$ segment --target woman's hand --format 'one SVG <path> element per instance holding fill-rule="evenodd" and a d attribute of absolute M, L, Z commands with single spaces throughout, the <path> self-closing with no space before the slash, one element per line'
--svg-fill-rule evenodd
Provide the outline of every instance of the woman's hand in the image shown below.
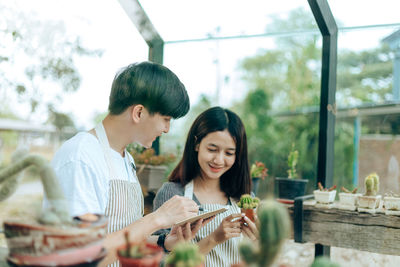
<path fill-rule="evenodd" d="M 194 223 L 190 224 L 191 223 L 188 223 L 183 226 L 176 226 L 172 228 L 170 233 L 167 235 L 165 240 L 164 247 L 169 251 L 171 251 L 176 244 L 180 242 L 186 242 L 192 240 L 200 229 L 214 218 L 214 216 L 206 220 L 200 219 Z"/>
<path fill-rule="evenodd" d="M 210 236 L 216 245 L 222 243 L 231 238 L 235 237 L 239 237 L 242 231 L 241 228 L 241 222 L 240 218 L 244 216 L 244 215 L 239 213 L 237 214 L 232 214 L 223 219 L 222 221 L 218 227 Z"/>
<path fill-rule="evenodd" d="M 242 231 L 243 235 L 253 241 L 258 240 L 259 236 L 259 232 L 257 227 L 255 223 L 246 216 L 245 215 L 243 219 L 244 223 L 242 225 Z M 257 222 L 258 220 L 257 216 L 255 216 L 255 221 Z"/>

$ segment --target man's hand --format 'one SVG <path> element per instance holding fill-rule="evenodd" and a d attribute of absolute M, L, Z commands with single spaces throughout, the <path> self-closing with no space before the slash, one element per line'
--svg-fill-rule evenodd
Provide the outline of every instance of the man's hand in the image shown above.
<path fill-rule="evenodd" d="M 178 222 L 197 215 L 198 211 L 198 205 L 191 199 L 184 197 L 176 195 L 167 201 L 154 212 L 156 218 L 160 224 L 161 229 L 171 228 L 174 224 Z"/>
<path fill-rule="evenodd" d="M 170 233 L 167 235 L 165 240 L 164 247 L 169 251 L 171 251 L 176 244 L 180 242 L 186 242 L 192 240 L 200 229 L 205 225 L 211 221 L 216 216 L 213 216 L 205 220 L 201 219 L 191 224 L 189 222 L 182 226 L 176 226 L 172 228 Z"/>

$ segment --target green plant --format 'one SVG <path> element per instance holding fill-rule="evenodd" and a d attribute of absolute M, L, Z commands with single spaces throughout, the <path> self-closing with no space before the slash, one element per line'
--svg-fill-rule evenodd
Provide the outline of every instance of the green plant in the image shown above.
<path fill-rule="evenodd" d="M 197 245 L 193 243 L 186 242 L 182 242 L 182 243 L 177 244 L 170 254 L 167 257 L 165 263 L 166 261 L 167 266 L 184 267 L 195 267 L 201 265 L 204 261 L 204 256 L 201 254 Z"/>
<path fill-rule="evenodd" d="M 260 201 L 261 200 L 257 197 L 253 197 L 249 194 L 245 194 L 241 196 L 239 202 L 237 202 L 237 204 L 239 208 L 248 209 L 253 209 L 257 208 L 258 205 Z"/>
<path fill-rule="evenodd" d="M 17 150 L 12 157 L 12 163 L 8 166 L 0 170 L 0 201 L 8 198 L 15 190 L 20 179 L 18 175 L 25 169 L 31 166 L 35 166 L 38 170 L 44 190 L 50 206 L 51 207 L 40 215 L 38 221 L 44 224 L 54 224 L 71 223 L 72 219 L 68 211 L 68 206 L 61 188 L 54 172 L 47 160 L 39 155 L 29 155 L 27 151 L 23 150 Z"/>
<path fill-rule="evenodd" d="M 290 218 L 287 209 L 281 204 L 270 198 L 260 203 L 257 213 L 259 222 L 259 240 L 258 244 L 253 244 L 254 242 L 247 240 L 243 241 L 238 248 L 243 261 L 249 266 L 266 267 L 271 265 L 279 251 L 285 239 L 288 238 L 290 231 Z"/>
<path fill-rule="evenodd" d="M 379 190 L 379 177 L 376 172 L 369 174 L 365 179 L 365 183 L 366 191 L 365 195 L 368 196 L 376 196 Z"/>
<path fill-rule="evenodd" d="M 298 150 L 295 150 L 294 148 L 294 144 L 292 144 L 292 148 L 288 156 L 288 165 L 289 169 L 287 170 L 288 174 L 288 178 L 292 178 L 293 179 L 297 178 L 296 166 L 298 161 L 299 154 Z"/>
<path fill-rule="evenodd" d="M 262 179 L 263 181 L 268 175 L 268 170 L 263 162 L 255 161 L 255 163 L 253 163 L 251 167 L 250 172 L 252 178 L 257 178 L 257 177 Z"/>
<path fill-rule="evenodd" d="M 337 263 L 332 261 L 327 257 L 323 256 L 318 256 L 320 257 L 316 257 L 314 261 L 310 267 L 339 267 L 341 266 Z"/>
<path fill-rule="evenodd" d="M 141 150 L 137 148 L 130 146 L 129 148 L 128 146 L 128 151 L 132 156 L 134 159 L 136 164 L 155 165 L 165 165 L 173 162 L 177 159 L 175 155 L 171 153 L 167 154 L 155 155 L 155 150 L 151 148 L 149 149 Z"/>

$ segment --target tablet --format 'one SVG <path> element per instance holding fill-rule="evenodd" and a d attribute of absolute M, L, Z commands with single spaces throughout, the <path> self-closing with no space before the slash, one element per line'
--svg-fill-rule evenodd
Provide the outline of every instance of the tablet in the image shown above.
<path fill-rule="evenodd" d="M 175 226 L 179 226 L 183 225 L 187 223 L 191 223 L 196 221 L 200 219 L 206 219 L 218 214 L 224 212 L 228 210 L 228 208 L 221 208 L 216 210 L 203 213 L 192 217 L 179 222 L 175 224 Z"/>

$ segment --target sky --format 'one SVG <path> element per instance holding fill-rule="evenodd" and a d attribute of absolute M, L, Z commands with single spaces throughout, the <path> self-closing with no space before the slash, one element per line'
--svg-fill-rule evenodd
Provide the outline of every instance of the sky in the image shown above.
<path fill-rule="evenodd" d="M 178 75 L 187 88 L 192 105 L 196 103 L 202 93 L 214 99 L 214 103 L 227 107 L 244 96 L 247 90 L 237 66 L 243 58 L 257 54 L 260 50 L 275 48 L 274 38 L 254 38 L 214 42 L 168 43 L 169 41 L 198 38 L 204 38 L 208 35 L 230 36 L 244 34 L 259 34 L 265 31 L 271 15 L 285 17 L 292 8 L 303 7 L 309 11 L 308 1 L 290 0 L 273 1 L 257 0 L 238 1 L 234 0 L 205 0 L 201 1 L 183 0 L 141 0 L 141 4 L 161 36 L 167 43 L 164 49 L 164 64 Z M 118 69 L 131 63 L 147 59 L 148 47 L 122 8 L 118 0 L 14 0 L 17 6 L 34 16 L 46 19 L 60 20 L 64 21 L 68 33 L 82 36 L 83 45 L 88 48 L 105 50 L 102 57 L 86 58 L 77 59 L 77 67 L 82 77 L 81 88 L 75 93 L 65 95 L 59 110 L 71 114 L 79 128 L 88 129 L 94 126 L 93 118 L 95 114 L 107 111 L 109 93 L 113 77 Z M 346 27 L 379 24 L 399 23 L 400 0 L 363 0 L 333 0 L 329 2 L 332 12 Z M 397 28 L 371 29 L 367 31 L 340 32 L 338 47 L 359 50 L 376 46 L 383 37 L 393 32 Z M 215 94 L 219 87 L 219 97 Z M 21 112 L 27 112 L 20 108 Z"/>

